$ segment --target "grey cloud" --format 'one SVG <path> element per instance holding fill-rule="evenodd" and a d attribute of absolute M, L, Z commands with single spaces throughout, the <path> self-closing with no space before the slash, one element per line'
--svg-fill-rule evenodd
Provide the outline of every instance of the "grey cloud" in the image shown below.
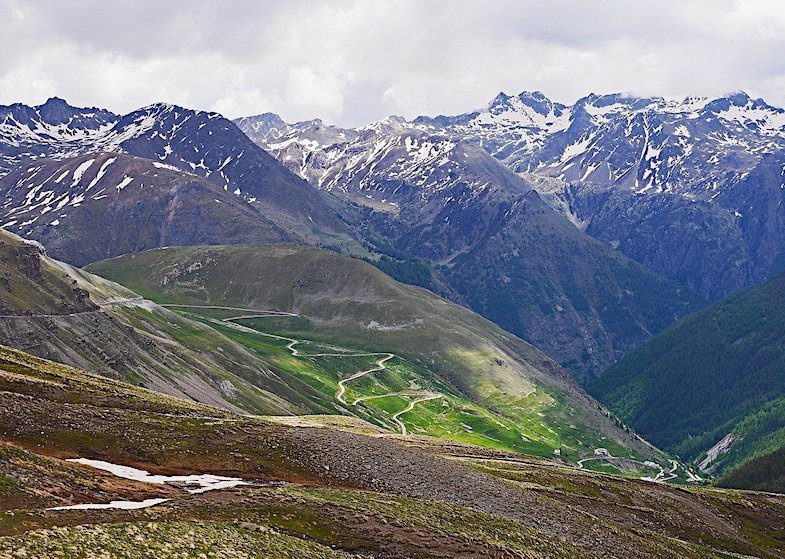
<path fill-rule="evenodd" d="M 482 105 L 500 90 L 511 92 L 538 89 L 554 99 L 569 103 L 589 92 L 617 91 L 674 97 L 717 94 L 742 88 L 775 104 L 785 105 L 785 12 L 778 1 L 709 0 L 641 2 L 614 0 L 548 2 L 501 0 L 448 0 L 241 1 L 116 1 L 0 0 L 3 33 L 0 37 L 0 103 L 38 103 L 54 93 L 74 103 L 125 111 L 160 100 L 224 112 L 228 117 L 274 110 L 290 121 L 319 116 L 346 125 L 362 124 L 395 113 L 410 117 L 423 114 L 463 112 Z"/>

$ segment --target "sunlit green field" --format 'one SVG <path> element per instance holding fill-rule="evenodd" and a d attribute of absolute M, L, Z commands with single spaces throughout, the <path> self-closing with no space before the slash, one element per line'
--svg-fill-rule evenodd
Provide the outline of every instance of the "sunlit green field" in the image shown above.
<path fill-rule="evenodd" d="M 336 397 L 339 392 L 339 381 L 359 372 L 377 368 L 377 362 L 386 355 L 385 348 L 338 346 L 339 341 L 322 332 L 313 332 L 307 319 L 300 317 L 272 317 L 224 320 L 244 314 L 237 311 L 201 308 L 171 308 L 177 313 L 208 325 L 256 354 L 266 362 L 295 376 L 321 393 L 337 413 L 352 414 L 382 428 L 399 433 L 403 430 L 393 417 L 404 424 L 409 434 L 431 435 L 501 449 L 542 456 L 553 456 L 556 450 L 568 459 L 603 445 L 613 452 L 626 453 L 624 449 L 570 425 L 557 429 L 551 428 L 546 418 L 553 400 L 549 394 L 536 390 L 514 406 L 499 398 L 496 412 L 485 408 L 470 400 L 430 370 L 397 355 L 384 363 L 385 369 L 366 374 L 345 383 L 344 404 Z M 294 346 L 301 355 L 295 355 L 286 347 L 292 339 L 300 341 Z M 434 398 L 416 403 L 406 412 L 412 402 L 424 397 Z"/>

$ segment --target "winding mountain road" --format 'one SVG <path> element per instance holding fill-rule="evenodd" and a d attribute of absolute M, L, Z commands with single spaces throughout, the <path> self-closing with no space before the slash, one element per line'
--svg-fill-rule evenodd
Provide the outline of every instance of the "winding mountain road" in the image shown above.
<path fill-rule="evenodd" d="M 408 435 L 406 425 L 398 418 L 402 415 L 412 411 L 415 405 L 419 403 L 441 398 L 444 398 L 444 395 L 436 393 L 435 394 L 427 395 L 417 399 L 412 400 L 406 408 L 396 413 L 391 416 L 392 420 L 398 424 L 401 429 L 401 435 Z"/>
<path fill-rule="evenodd" d="M 98 303 L 98 308 L 70 313 L 54 313 L 32 314 L 16 314 L 0 315 L 0 319 L 24 319 L 47 318 L 57 318 L 96 314 L 103 312 L 104 308 L 119 305 L 123 305 L 131 303 L 143 302 L 145 298 L 139 297 L 132 298 L 116 298 Z"/>
<path fill-rule="evenodd" d="M 300 314 L 281 311 L 250 309 L 235 307 L 204 305 L 162 304 L 161 307 L 227 310 L 241 311 L 247 314 L 220 319 L 221 322 L 252 333 L 288 342 L 285 347 L 295 357 L 305 358 L 322 357 L 370 357 L 379 356 L 375 367 L 353 373 L 347 377 L 338 381 L 338 390 L 335 395 L 337 401 L 347 406 L 355 406 L 366 400 L 394 397 L 413 398 L 406 407 L 392 415 L 390 419 L 399 427 L 402 435 L 408 435 L 408 430 L 405 424 L 400 420 L 400 416 L 412 411 L 417 404 L 424 402 L 447 397 L 440 393 L 431 391 L 413 392 L 395 392 L 378 395 L 359 397 L 350 403 L 345 399 L 346 391 L 346 383 L 356 380 L 370 374 L 385 370 L 387 362 L 396 357 L 394 353 L 368 352 L 353 352 L 345 348 L 326 346 L 336 350 L 335 352 L 302 353 L 294 346 L 310 343 L 306 340 L 302 340 L 266 333 L 238 324 L 237 321 L 256 318 L 275 317 L 296 317 Z"/>
<path fill-rule="evenodd" d="M 339 389 L 336 395 L 336 399 L 337 399 L 344 404 L 349 405 L 346 401 L 344 397 L 346 389 L 345 383 L 355 380 L 371 373 L 381 371 L 386 369 L 385 362 L 395 357 L 394 354 L 389 353 L 377 361 L 377 366 L 373 368 L 355 373 L 348 377 L 339 381 L 338 383 Z M 356 405 L 360 400 L 356 400 L 350 405 Z M 393 394 L 388 394 L 384 396 L 390 396 Z"/>
<path fill-rule="evenodd" d="M 604 453 L 581 459 L 576 462 L 576 466 L 580 469 L 584 469 L 584 463 L 589 461 L 606 460 L 612 463 L 612 460 L 622 460 L 639 464 L 647 467 L 656 468 L 660 471 L 653 478 L 646 476 L 639 479 L 655 482 L 667 482 L 679 476 L 676 472 L 680 465 L 676 460 L 670 459 L 671 467 L 668 471 L 662 466 L 654 462 L 642 462 L 633 459 L 617 457 L 612 455 L 605 450 Z M 600 451 L 605 449 L 596 449 Z M 689 473 L 687 469 L 684 470 Z"/>

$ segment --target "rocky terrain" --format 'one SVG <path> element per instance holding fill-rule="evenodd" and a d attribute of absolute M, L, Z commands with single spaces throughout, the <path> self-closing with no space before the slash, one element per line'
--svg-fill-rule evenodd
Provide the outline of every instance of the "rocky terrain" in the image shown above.
<path fill-rule="evenodd" d="M 405 445 L 397 437 L 360 434 L 352 425 L 336 428 L 292 427 L 193 404 L 94 376 L 3 348 L 0 352 L 0 419 L 2 443 L 0 457 L 0 552 L 57 557 L 113 553 L 132 558 L 155 549 L 162 553 L 217 552 L 244 557 L 347 557 L 355 554 L 374 557 L 514 556 L 543 557 L 725 557 L 736 554 L 781 558 L 780 540 L 785 504 L 776 496 L 711 489 L 691 490 L 582 472 L 556 464 L 464 445 L 444 445 L 426 437 Z M 63 461 L 82 456 L 165 475 L 196 473 L 240 477 L 250 485 L 195 494 L 176 486 L 132 483 L 89 466 Z M 134 510 L 48 509 L 115 498 L 137 501 L 152 494 L 167 501 Z M 43 470 L 48 484 L 35 486 Z"/>
<path fill-rule="evenodd" d="M 410 123 L 413 127 L 476 144 L 523 176 L 533 177 L 541 193 L 582 229 L 645 265 L 714 299 L 740 288 L 762 282 L 782 269 L 783 260 L 780 163 L 785 145 L 785 111 L 740 92 L 715 99 L 689 98 L 680 101 L 619 95 L 589 95 L 568 106 L 552 102 L 539 92 L 524 92 L 514 97 L 502 93 L 479 111 L 448 117 L 421 117 Z"/>

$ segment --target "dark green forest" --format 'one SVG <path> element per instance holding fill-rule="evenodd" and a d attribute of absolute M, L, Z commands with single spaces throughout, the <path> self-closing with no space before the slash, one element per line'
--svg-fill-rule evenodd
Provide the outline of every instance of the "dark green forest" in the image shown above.
<path fill-rule="evenodd" d="M 781 399 L 785 392 L 785 274 L 765 284 L 733 295 L 676 323 L 610 368 L 588 387 L 589 391 L 651 442 L 686 459 L 699 459 L 703 453 L 730 432 L 735 431 L 745 437 L 722 460 L 724 468 L 730 468 L 752 455 L 771 450 L 785 443 L 780 430 L 785 430 L 785 405 Z"/>

